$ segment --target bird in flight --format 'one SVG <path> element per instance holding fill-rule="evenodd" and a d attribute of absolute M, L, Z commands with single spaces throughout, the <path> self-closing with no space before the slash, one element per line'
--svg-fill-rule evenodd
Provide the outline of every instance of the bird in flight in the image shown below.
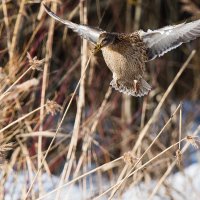
<path fill-rule="evenodd" d="M 105 61 L 108 67 L 113 74 L 113 79 L 110 83 L 111 86 L 117 90 L 125 94 L 140 97 L 148 94 L 152 87 L 145 81 L 144 77 L 145 67 L 145 63 L 156 58 L 161 56 L 170 51 L 176 48 L 182 44 L 190 41 L 195 39 L 200 36 L 200 19 L 189 23 L 182 23 L 177 25 L 169 26 L 164 27 L 156 30 L 149 30 L 146 32 L 142 30 L 139 30 L 132 33 L 123 33 L 107 32 L 103 30 L 98 28 L 94 28 L 86 25 L 80 25 L 67 20 L 63 20 L 54 13 L 44 4 L 45 11 L 52 17 L 62 23 L 82 37 L 95 45 L 95 50 L 101 50 Z"/>

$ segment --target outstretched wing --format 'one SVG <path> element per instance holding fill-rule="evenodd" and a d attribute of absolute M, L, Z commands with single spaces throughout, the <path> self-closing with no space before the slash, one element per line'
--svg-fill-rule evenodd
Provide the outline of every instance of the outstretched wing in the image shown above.
<path fill-rule="evenodd" d="M 91 42 L 94 44 L 96 44 L 100 35 L 102 31 L 103 30 L 101 30 L 97 28 L 92 28 L 86 25 L 80 25 L 67 20 L 64 20 L 59 17 L 53 12 L 45 5 L 43 4 L 44 7 L 46 12 L 52 17 L 58 21 L 64 24 L 69 28 L 73 30 L 73 31 L 78 33 L 78 35 Z"/>
<path fill-rule="evenodd" d="M 146 45 L 148 49 L 148 56 L 150 61 L 158 56 L 159 57 L 171 50 L 176 48 L 182 44 L 190 41 L 195 39 L 200 36 L 200 20 L 197 20 L 189 23 L 183 23 L 178 25 L 172 26 L 168 26 L 157 30 L 151 31 L 153 30 L 148 30 L 147 32 L 141 31 L 139 31 L 140 36 Z"/>

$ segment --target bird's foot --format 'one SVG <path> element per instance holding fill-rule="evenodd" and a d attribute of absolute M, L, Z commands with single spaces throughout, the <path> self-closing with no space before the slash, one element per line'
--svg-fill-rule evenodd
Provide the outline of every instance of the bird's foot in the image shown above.
<path fill-rule="evenodd" d="M 117 87 L 120 88 L 120 84 L 118 79 L 117 78 L 116 83 Z"/>
<path fill-rule="evenodd" d="M 119 88 L 117 89 L 122 90 L 124 88 L 124 84 L 123 80 L 116 78 L 113 77 L 114 82 L 113 80 L 113 82 L 116 84 L 114 84 L 116 88 Z"/>
<path fill-rule="evenodd" d="M 134 80 L 134 82 L 133 87 L 136 94 L 138 94 L 139 90 L 139 85 L 138 80 Z"/>

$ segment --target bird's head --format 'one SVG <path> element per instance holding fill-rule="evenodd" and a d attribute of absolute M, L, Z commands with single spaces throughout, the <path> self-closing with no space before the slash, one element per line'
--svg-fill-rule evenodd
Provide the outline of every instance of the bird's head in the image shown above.
<path fill-rule="evenodd" d="M 103 32 L 104 33 L 101 33 L 99 37 L 96 45 L 95 48 L 96 51 L 100 50 L 100 49 L 109 45 L 113 44 L 116 38 L 116 35 L 115 34 Z"/>
<path fill-rule="evenodd" d="M 101 47 L 102 48 L 111 44 L 113 44 L 116 38 L 116 35 L 111 33 L 109 33 L 103 32 L 105 33 L 101 33 L 97 42 L 97 45 L 98 43 Z"/>

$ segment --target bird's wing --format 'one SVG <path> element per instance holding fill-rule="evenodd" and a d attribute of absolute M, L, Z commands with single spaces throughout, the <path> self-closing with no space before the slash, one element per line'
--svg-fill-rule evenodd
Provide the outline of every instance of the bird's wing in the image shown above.
<path fill-rule="evenodd" d="M 139 31 L 140 36 L 146 45 L 148 49 L 148 56 L 150 61 L 158 56 L 159 57 L 171 50 L 174 49 L 179 46 L 183 43 L 185 43 L 195 39 L 200 36 L 200 20 L 197 20 L 189 23 L 183 23 L 178 25 L 172 26 L 168 26 L 157 30 L 151 31 L 153 30 L 148 30 L 147 32 L 141 31 Z"/>
<path fill-rule="evenodd" d="M 46 12 L 52 17 L 58 21 L 64 24 L 69 28 L 73 30 L 73 31 L 78 33 L 78 35 L 91 42 L 94 44 L 96 44 L 100 35 L 102 32 L 102 30 L 97 28 L 92 28 L 86 25 L 80 25 L 67 20 L 64 20 L 59 17 L 53 12 L 45 5 L 43 4 L 44 7 Z"/>

